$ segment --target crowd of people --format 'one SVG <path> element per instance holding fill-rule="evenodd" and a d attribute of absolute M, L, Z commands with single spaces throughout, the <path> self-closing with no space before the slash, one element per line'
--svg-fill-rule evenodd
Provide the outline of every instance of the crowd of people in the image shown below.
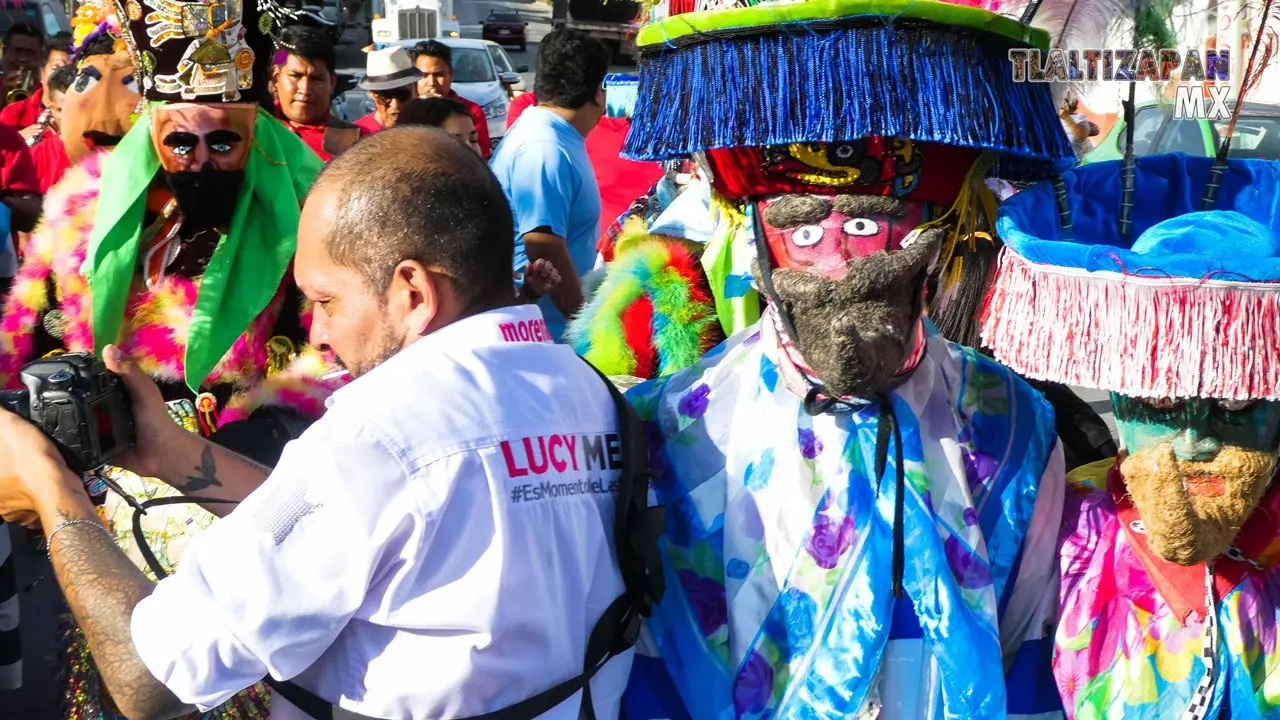
<path fill-rule="evenodd" d="M 0 515 L 46 553 L 60 591 L 59 718 L 300 718 L 669 718 L 1265 718 L 1279 716 L 1280 486 L 1280 162 L 1167 155 L 1076 165 L 1098 128 L 1044 83 L 1015 83 L 1004 71 L 1011 48 L 1048 47 L 1060 34 L 980 3 L 667 1 L 646 4 L 636 76 L 609 75 L 610 51 L 582 32 L 557 28 L 540 42 L 534 90 L 517 98 L 505 136 L 493 147 L 483 109 L 456 95 L 450 47 L 436 41 L 369 51 L 361 83 L 376 109 L 350 125 L 330 110 L 340 83 L 332 41 L 272 1 L 85 0 L 67 37 L 46 38 L 19 24 L 4 37 L 3 76 L 39 78 L 31 93 L 0 110 L 1 386 L 41 394 L 23 367 L 78 352 L 97 359 L 127 388 L 133 443 L 86 471 L 16 404 L 0 412 Z M 0 693 L 22 684 L 21 619 L 7 526 L 0 530 Z M 1073 392 L 1080 387 L 1110 392 L 1115 431 Z"/>

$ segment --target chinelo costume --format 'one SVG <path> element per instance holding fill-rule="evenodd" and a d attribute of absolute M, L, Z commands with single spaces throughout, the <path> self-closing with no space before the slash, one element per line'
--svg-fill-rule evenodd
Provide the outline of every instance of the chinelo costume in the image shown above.
<path fill-rule="evenodd" d="M 660 4 L 638 38 L 640 88 L 627 152 L 647 161 L 694 155 L 709 186 L 716 228 L 701 255 L 717 317 L 733 336 L 692 365 L 634 388 L 627 394 L 649 426 L 657 496 L 667 507 L 667 592 L 646 625 L 658 658 L 637 658 L 627 716 L 866 718 L 1055 716 L 1062 711 L 1050 675 L 1048 645 L 1056 612 L 1055 545 L 1065 487 L 1050 406 L 1015 374 L 974 351 L 945 340 L 924 316 L 927 286 L 981 233 L 994 205 L 983 179 L 994 170 L 1009 178 L 1046 177 L 1071 159 L 1047 86 L 1010 80 L 1008 49 L 1048 45 L 1048 35 L 986 9 L 926 0 L 823 0 L 694 11 L 691 3 Z"/>
<path fill-rule="evenodd" d="M 72 168 L 46 199 L 45 218 L 14 286 L 0 328 L 0 380 L 12 386 L 23 363 L 52 351 L 98 351 L 115 342 L 160 384 L 175 421 L 260 462 L 273 465 L 285 443 L 322 412 L 325 398 L 336 388 L 332 364 L 305 343 L 310 311 L 292 280 L 291 265 L 302 196 L 323 166 L 313 151 L 259 106 L 275 50 L 268 34 L 287 14 L 267 1 L 228 4 L 124 0 L 109 5 L 96 32 L 115 33 L 136 71 L 143 98 L 119 124 L 123 137 L 112 153 L 90 152 Z M 89 481 L 91 495 L 105 494 L 104 519 L 134 560 L 147 571 L 130 530 L 132 503 L 177 494 L 159 481 L 109 467 Z M 143 519 L 143 534 L 159 565 L 168 570 L 178 560 L 187 537 L 212 523 L 212 516 L 194 504 L 151 508 Z M 66 718 L 117 718 L 77 629 L 68 630 Z M 250 689 L 213 714 L 217 717 L 260 717 L 266 713 L 266 693 Z M 130 499 L 105 490 L 113 484 Z"/>
<path fill-rule="evenodd" d="M 1056 635 L 1055 673 L 1068 713 L 1075 718 L 1280 718 L 1280 656 L 1276 643 L 1280 604 L 1280 491 L 1275 481 L 1280 429 L 1280 162 L 1229 160 L 1209 210 L 1203 210 L 1213 159 L 1168 155 L 1137 158 L 1130 233 L 1120 233 L 1121 161 L 1087 165 L 1065 174 L 1071 229 L 1062 230 L 1052 186 L 1026 189 L 1004 205 L 997 225 L 1006 245 L 984 326 L 984 337 L 1002 362 L 1030 376 L 1111 392 L 1121 448 L 1119 457 L 1071 473 L 1061 544 L 1061 621 Z"/>

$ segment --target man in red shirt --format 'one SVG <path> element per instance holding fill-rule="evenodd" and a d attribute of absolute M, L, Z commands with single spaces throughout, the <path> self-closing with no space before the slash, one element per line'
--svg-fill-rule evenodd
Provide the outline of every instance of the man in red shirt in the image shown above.
<path fill-rule="evenodd" d="M 417 97 L 446 97 L 459 101 L 467 107 L 474 121 L 482 156 L 487 160 L 491 155 L 492 150 L 487 118 L 482 107 L 460 96 L 452 88 L 453 75 L 452 56 L 452 48 L 438 41 L 430 40 L 416 44 L 411 51 L 415 67 L 423 73 L 417 84 Z"/>
<path fill-rule="evenodd" d="M 415 86 L 421 75 L 404 49 L 397 46 L 367 52 L 366 74 L 359 84 L 360 88 L 368 91 L 375 105 L 375 111 L 355 121 L 355 125 L 370 134 L 394 125 L 401 107 L 415 96 Z"/>
<path fill-rule="evenodd" d="M 36 167 L 40 188 L 40 192 L 43 196 L 59 180 L 70 165 L 70 161 L 63 144 L 60 134 L 60 121 L 66 92 L 75 78 L 76 72 L 74 66 L 65 65 L 55 69 L 44 83 L 45 92 L 50 104 L 51 121 L 47 123 L 39 123 L 28 130 L 35 130 L 38 134 L 27 131 L 22 132 L 28 142 L 32 159 Z"/>
<path fill-rule="evenodd" d="M 3 63 L 5 81 L 0 89 L 0 95 L 7 97 L 8 92 L 14 88 L 21 74 L 29 73 L 37 81 L 29 97 L 6 105 L 0 112 L 0 122 L 20 131 L 36 123 L 45 109 L 43 83 L 54 68 L 69 61 L 70 37 L 63 34 L 55 37 L 59 47 L 46 49 L 43 37 L 27 24 L 13 25 L 5 35 Z"/>
<path fill-rule="evenodd" d="M 270 89 L 275 99 L 274 114 L 326 162 L 352 145 L 362 136 L 368 134 L 368 130 L 338 120 L 331 115 L 331 100 L 338 80 L 335 70 L 336 54 L 333 44 L 325 33 L 317 29 L 303 26 L 284 28 L 279 43 L 284 47 L 276 56 Z"/>
<path fill-rule="evenodd" d="M 40 216 L 42 198 L 39 192 L 39 180 L 25 141 L 17 131 L 7 126 L 0 125 L 0 200 L 9 210 L 9 232 L 0 236 L 0 293 L 6 294 L 17 269 L 17 254 L 12 234 L 18 232 L 31 232 Z"/>

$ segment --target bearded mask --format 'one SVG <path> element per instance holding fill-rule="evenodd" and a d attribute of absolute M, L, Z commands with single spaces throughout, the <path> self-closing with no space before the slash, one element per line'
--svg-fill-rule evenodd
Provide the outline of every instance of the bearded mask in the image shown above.
<path fill-rule="evenodd" d="M 1151 549 L 1164 560 L 1188 566 L 1214 559 L 1225 552 L 1266 493 L 1275 474 L 1277 450 L 1280 445 L 1280 401 L 1237 402 L 1202 399 L 1174 400 L 1146 400 L 1113 394 L 1117 428 L 1124 450 L 1120 467 L 1127 488 L 1140 515 Z"/>
<path fill-rule="evenodd" d="M 730 197 L 755 198 L 757 241 L 767 247 L 770 268 L 754 266 L 757 288 L 768 288 L 760 272 L 768 270 L 779 311 L 788 316 L 793 343 L 806 365 L 832 395 L 867 398 L 892 388 L 896 379 L 918 356 L 926 280 L 948 230 L 943 226 L 920 228 L 937 210 L 949 208 L 978 156 L 978 151 L 893 138 L 874 137 L 851 141 L 708 151 L 706 159 L 715 189 Z"/>
<path fill-rule="evenodd" d="M 779 302 L 789 313 L 795 337 L 791 338 L 806 363 L 828 390 L 840 396 L 868 397 L 890 388 L 916 348 L 918 320 L 921 314 L 927 270 L 937 254 L 944 234 L 942 227 L 916 232 L 928 208 L 924 202 L 869 195 L 786 195 L 758 202 L 757 213 L 773 264 L 771 280 Z M 759 286 L 764 287 L 758 263 L 754 269 Z"/>
<path fill-rule="evenodd" d="M 112 54 L 100 54 L 88 56 L 79 61 L 75 79 L 65 93 L 60 121 L 60 137 L 69 160 L 73 165 L 94 150 L 112 147 L 118 143 L 133 125 L 132 117 L 140 102 L 138 83 L 130 56 L 126 50 Z"/>
<path fill-rule="evenodd" d="M 258 107 L 248 103 L 219 104 L 180 103 L 156 107 L 152 111 L 152 138 L 159 157 L 164 178 L 187 222 L 194 228 L 213 228 L 228 225 L 238 202 L 246 163 L 251 150 Z"/>

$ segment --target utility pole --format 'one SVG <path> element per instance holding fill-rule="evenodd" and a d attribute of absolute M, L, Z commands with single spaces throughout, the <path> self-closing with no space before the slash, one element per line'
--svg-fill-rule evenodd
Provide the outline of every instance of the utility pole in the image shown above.
<path fill-rule="evenodd" d="M 552 24 L 553 29 L 560 29 L 566 24 L 568 15 L 568 0 L 553 0 L 553 4 Z"/>

